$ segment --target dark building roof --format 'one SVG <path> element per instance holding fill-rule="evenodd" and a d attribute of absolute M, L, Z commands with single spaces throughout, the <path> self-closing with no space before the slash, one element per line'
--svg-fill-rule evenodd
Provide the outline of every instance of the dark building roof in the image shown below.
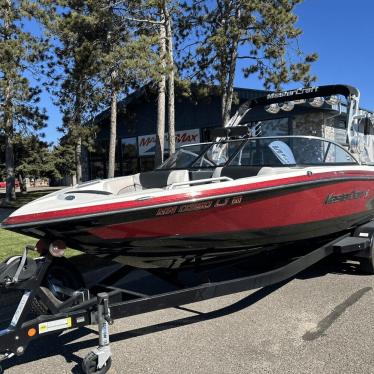
<path fill-rule="evenodd" d="M 175 113 L 176 130 L 190 130 L 198 128 L 204 128 L 221 126 L 221 99 L 216 86 L 205 86 L 191 85 L 190 94 L 187 95 L 176 88 Z M 151 134 L 156 133 L 157 115 L 157 92 L 150 86 L 146 86 L 130 94 L 123 100 L 118 103 L 117 138 L 125 138 Z M 256 108 L 247 113 L 242 122 L 245 123 L 262 120 L 281 118 L 293 116 L 309 111 L 331 110 L 331 108 L 314 109 L 307 105 L 299 105 L 291 112 L 281 112 L 277 114 L 272 114 L 267 112 L 262 108 Z M 247 100 L 266 95 L 269 91 L 241 88 L 235 87 L 236 98 L 232 108 L 232 114 L 237 110 L 238 106 Z M 99 127 L 98 136 L 99 139 L 109 139 L 110 109 L 107 109 L 97 116 L 95 120 Z M 204 94 L 200 93 L 204 90 Z"/>

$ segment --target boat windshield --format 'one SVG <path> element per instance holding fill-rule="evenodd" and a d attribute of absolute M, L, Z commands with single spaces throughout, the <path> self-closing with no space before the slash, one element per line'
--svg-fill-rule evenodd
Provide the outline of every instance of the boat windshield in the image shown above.
<path fill-rule="evenodd" d="M 345 149 L 338 145 L 327 140 L 312 137 L 282 136 L 280 137 L 274 137 L 252 138 L 244 140 L 229 140 L 216 143 L 209 143 L 197 144 L 180 148 L 176 153 L 164 162 L 158 169 L 205 168 L 212 168 L 225 165 L 238 166 L 281 166 L 304 165 L 349 164 L 356 164 L 358 163 Z"/>
<path fill-rule="evenodd" d="M 275 166 L 298 165 L 315 165 L 338 164 L 357 164 L 357 161 L 343 148 L 336 144 L 329 141 L 317 138 L 305 137 L 289 137 L 279 137 L 259 138 L 249 139 L 246 143 L 235 156 L 228 165 L 243 166 Z"/>
<path fill-rule="evenodd" d="M 210 168 L 224 165 L 233 157 L 245 142 L 244 140 L 233 140 L 229 141 L 224 141 L 217 143 L 205 143 L 182 147 L 172 156 L 163 163 L 158 169 L 176 169 L 192 167 L 190 168 Z"/>

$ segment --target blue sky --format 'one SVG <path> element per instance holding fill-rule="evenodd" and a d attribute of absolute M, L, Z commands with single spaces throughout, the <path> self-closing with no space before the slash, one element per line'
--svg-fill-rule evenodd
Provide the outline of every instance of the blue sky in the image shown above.
<path fill-rule="evenodd" d="M 361 106 L 374 111 L 374 28 L 372 19 L 374 14 L 374 0 L 368 0 L 318 0 L 306 0 L 296 7 L 296 12 L 299 17 L 298 26 L 303 30 L 303 34 L 300 38 L 300 47 L 305 53 L 318 52 L 319 60 L 312 66 L 312 73 L 318 76 L 317 85 L 340 83 L 353 85 L 361 90 Z M 43 93 L 41 104 L 47 109 L 49 117 L 48 128 L 45 130 L 47 141 L 55 141 L 59 136 L 55 128 L 61 124 L 61 116 L 58 110 L 53 104 L 51 99 L 47 93 Z M 253 88 L 262 88 L 262 84 L 254 77 L 245 80 L 238 69 L 235 84 L 240 87 Z"/>
<path fill-rule="evenodd" d="M 374 7 L 374 0 L 332 0 L 304 0 L 304 2 L 296 7 L 296 13 L 299 18 L 298 25 L 303 31 L 299 45 L 305 53 L 318 52 L 319 60 L 313 64 L 312 71 L 318 78 L 316 85 L 343 83 L 353 85 L 361 91 L 361 106 L 374 111 L 374 27 L 373 23 Z M 237 74 L 235 84 L 240 87 L 261 88 L 261 83 L 254 78 L 246 79 L 242 78 L 241 74 Z"/>

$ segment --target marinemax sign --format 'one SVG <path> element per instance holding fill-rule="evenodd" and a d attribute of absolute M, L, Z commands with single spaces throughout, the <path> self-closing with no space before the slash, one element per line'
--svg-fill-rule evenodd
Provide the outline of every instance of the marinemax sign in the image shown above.
<path fill-rule="evenodd" d="M 155 133 L 150 135 L 140 136 L 138 138 L 138 142 L 139 156 L 150 156 L 155 154 L 156 137 Z M 192 130 L 185 130 L 176 132 L 176 147 L 179 147 L 183 145 L 191 144 L 200 142 L 200 129 L 194 129 Z M 165 134 L 165 150 L 168 150 L 168 134 Z"/>

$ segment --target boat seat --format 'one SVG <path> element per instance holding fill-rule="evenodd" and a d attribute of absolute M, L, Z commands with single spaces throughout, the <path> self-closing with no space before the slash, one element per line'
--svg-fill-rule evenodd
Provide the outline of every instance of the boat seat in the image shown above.
<path fill-rule="evenodd" d="M 174 183 L 187 182 L 189 181 L 189 174 L 188 170 L 156 170 L 154 171 L 144 172 L 136 174 L 132 177 L 132 183 L 125 186 L 120 190 L 119 190 L 118 194 L 129 193 L 137 191 L 141 191 L 147 189 L 157 189 L 164 188 Z"/>
<path fill-rule="evenodd" d="M 262 166 L 226 166 L 222 167 L 218 167 L 215 169 L 213 173 L 212 178 L 227 177 L 234 179 L 246 178 L 247 177 L 256 176 L 260 170 Z"/>
<path fill-rule="evenodd" d="M 131 192 L 136 190 L 136 187 L 134 183 L 134 178 L 133 174 L 128 176 L 118 177 L 109 179 L 104 181 L 103 186 L 103 190 L 106 191 L 110 192 L 114 194 L 118 194 L 122 193 Z"/>
<path fill-rule="evenodd" d="M 189 171 L 187 170 L 173 170 L 169 175 L 167 181 L 167 186 L 168 186 L 175 183 L 187 182 L 190 180 L 189 175 Z"/>
<path fill-rule="evenodd" d="M 191 181 L 199 180 L 204 179 L 208 179 L 213 178 L 213 170 L 211 169 L 207 169 L 209 170 L 191 170 L 189 173 L 189 177 Z"/>
<path fill-rule="evenodd" d="M 154 171 L 145 172 L 138 174 L 139 178 L 139 183 L 142 189 L 155 188 L 163 188 L 174 183 L 185 182 L 189 181 L 189 175 L 188 170 L 156 170 Z"/>

